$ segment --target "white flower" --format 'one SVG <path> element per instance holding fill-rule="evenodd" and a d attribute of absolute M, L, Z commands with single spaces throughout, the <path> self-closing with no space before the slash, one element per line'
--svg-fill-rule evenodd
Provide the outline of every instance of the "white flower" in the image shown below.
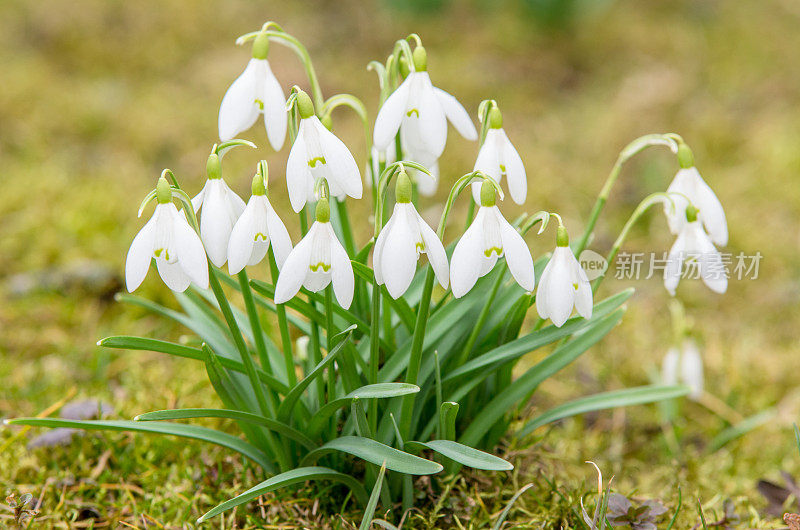
<path fill-rule="evenodd" d="M 504 218 L 494 202 L 494 192 L 487 180 L 483 189 L 492 189 L 491 200 L 481 200 L 481 205 L 472 223 L 456 245 L 451 259 L 450 278 L 453 295 L 458 298 L 463 296 L 472 289 L 478 279 L 492 270 L 499 257 L 505 255 L 507 264 L 512 276 L 523 289 L 531 292 L 536 284 L 532 257 L 521 235 Z"/>
<path fill-rule="evenodd" d="M 446 289 L 449 281 L 447 256 L 443 246 L 436 234 L 420 216 L 410 201 L 411 185 L 406 175 L 402 174 L 398 178 L 398 198 L 392 215 L 376 240 L 373 256 L 373 266 L 376 280 L 379 285 L 385 284 L 390 295 L 396 299 L 404 294 L 412 282 L 420 253 L 426 253 L 439 283 Z"/>
<path fill-rule="evenodd" d="M 703 362 L 699 351 L 695 343 L 690 340 L 685 340 L 680 350 L 675 347 L 670 348 L 663 360 L 662 369 L 662 383 L 669 385 L 674 385 L 681 382 L 690 388 L 689 398 L 695 400 L 702 398 L 704 385 Z"/>
<path fill-rule="evenodd" d="M 686 210 L 689 205 L 688 199 L 699 211 L 698 218 L 714 243 L 723 246 L 728 243 L 728 233 L 726 217 L 721 204 L 714 192 L 702 178 L 695 167 L 679 169 L 666 193 L 677 193 L 671 196 L 675 203 L 674 211 L 664 207 L 670 230 L 674 234 L 679 234 L 686 223 Z"/>
<path fill-rule="evenodd" d="M 287 187 L 292 207 L 297 213 L 309 202 L 315 201 L 314 185 L 318 179 L 323 178 L 327 181 L 331 195 L 342 199 L 346 195 L 358 199 L 362 197 L 362 184 L 360 171 L 352 155 L 343 142 L 327 129 L 313 113 L 313 107 L 309 98 L 304 92 L 298 92 L 298 105 L 301 117 L 297 136 L 289 154 L 286 171 Z"/>
<path fill-rule="evenodd" d="M 234 191 L 230 189 L 222 178 L 209 175 L 209 178 L 201 191 L 191 201 L 196 214 L 202 206 L 202 212 L 200 218 L 200 231 L 202 239 L 211 262 L 218 267 L 223 266 L 227 259 L 229 242 L 234 225 L 245 208 L 245 203 Z"/>
<path fill-rule="evenodd" d="M 527 178 L 525 169 L 519 154 L 509 140 L 502 126 L 502 118 L 497 108 L 493 107 L 489 114 L 490 127 L 487 131 L 484 142 L 481 147 L 474 166 L 474 171 L 480 171 L 493 178 L 499 184 L 503 175 L 507 176 L 509 192 L 515 203 L 523 204 L 527 195 Z M 480 183 L 472 183 L 473 196 L 476 203 L 480 200 Z"/>
<path fill-rule="evenodd" d="M 404 81 L 384 102 L 376 118 L 373 141 L 378 150 L 385 151 L 400 131 L 404 156 L 427 167 L 432 170 L 445 147 L 447 136 L 447 121 L 449 120 L 461 135 L 470 140 L 477 140 L 478 134 L 466 110 L 453 96 L 442 90 L 433 86 L 426 69 L 423 47 L 417 47 L 414 52 L 415 71 L 410 72 Z M 430 193 L 430 186 L 420 189 L 421 193 Z"/>
<path fill-rule="evenodd" d="M 291 239 L 285 226 L 272 207 L 266 195 L 261 176 L 257 175 L 254 179 L 253 193 L 242 214 L 238 219 L 231 232 L 228 248 L 228 266 L 230 274 L 237 274 L 247 265 L 255 265 L 263 259 L 272 243 L 273 250 L 278 268 L 282 267 L 292 247 Z"/>
<path fill-rule="evenodd" d="M 224 96 L 220 107 L 218 123 L 220 140 L 225 141 L 230 140 L 253 125 L 262 113 L 269 142 L 276 151 L 281 149 L 285 139 L 288 118 L 286 110 L 286 99 L 279 83 L 275 77 L 266 58 L 268 41 L 266 36 L 259 36 L 254 44 L 252 58 L 243 72 L 231 85 Z"/>
<path fill-rule="evenodd" d="M 580 315 L 587 319 L 591 317 L 593 308 L 593 299 L 591 286 L 585 273 L 568 245 L 568 239 L 563 228 L 559 226 L 559 237 L 558 244 L 544 270 L 540 279 L 536 295 L 537 311 L 542 319 L 550 318 L 554 325 L 561 327 L 569 317 L 574 307 Z"/>
<path fill-rule="evenodd" d="M 326 200 L 322 199 L 317 204 L 317 220 L 311 227 L 306 235 L 289 254 L 280 273 L 276 286 L 274 300 L 276 304 L 286 303 L 297 294 L 301 286 L 313 292 L 318 292 L 332 283 L 335 296 L 342 307 L 349 308 L 352 301 L 354 288 L 354 278 L 352 266 L 349 257 L 337 238 L 329 221 L 328 205 Z M 327 212 L 323 215 L 319 214 L 322 207 Z"/>
<path fill-rule="evenodd" d="M 201 240 L 172 202 L 168 184 L 165 179 L 163 184 L 159 183 L 159 201 L 151 218 L 138 233 L 131 244 L 126 260 L 126 284 L 128 291 L 132 292 L 140 286 L 146 276 L 150 266 L 151 258 L 155 259 L 158 272 L 166 285 L 174 291 L 183 292 L 192 282 L 204 290 L 209 284 L 207 259 Z"/>
<path fill-rule="evenodd" d="M 700 217 L 698 212 L 694 220 L 685 222 L 678 236 L 669 253 L 664 271 L 664 284 L 669 293 L 674 296 L 682 274 L 684 262 L 690 263 L 699 269 L 697 271 L 705 284 L 713 291 L 721 294 L 727 290 L 727 274 L 720 254 L 699 222 Z M 686 213 L 687 217 L 696 211 L 691 205 Z"/>

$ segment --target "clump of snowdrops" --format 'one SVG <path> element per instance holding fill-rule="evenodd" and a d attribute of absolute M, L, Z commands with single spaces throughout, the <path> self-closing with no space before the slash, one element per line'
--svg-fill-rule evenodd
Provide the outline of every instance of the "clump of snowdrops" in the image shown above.
<path fill-rule="evenodd" d="M 371 62 L 381 87 L 380 109 L 373 125 L 362 102 L 347 93 L 324 99 L 311 59 L 302 43 L 271 21 L 255 32 L 241 36 L 236 44 L 252 44 L 252 59 L 224 96 L 219 113 L 219 139 L 207 159 L 207 180 L 201 191 L 191 198 L 167 168 L 140 206 L 139 215 L 154 201 L 154 213 L 133 240 L 126 261 L 127 288 L 132 293 L 144 282 L 152 263 L 183 309 L 176 311 L 129 293 L 117 297 L 184 325 L 192 334 L 179 344 L 152 337 L 112 336 L 98 343 L 109 348 L 157 351 L 203 363 L 221 404 L 220 408 L 163 410 L 141 414 L 132 421 L 81 421 L 23 418 L 8 423 L 156 433 L 206 441 L 239 453 L 261 469 L 264 480 L 202 515 L 201 522 L 272 490 L 307 481 L 334 481 L 371 514 L 377 503 L 414 505 L 414 476 L 457 472 L 463 466 L 503 473 L 514 467 L 494 453 L 502 437 L 521 437 L 550 422 L 588 411 L 674 398 L 689 392 L 685 386 L 647 386 L 583 397 L 530 417 L 524 406 L 541 383 L 577 359 L 619 323 L 632 289 L 595 299 L 602 275 L 591 283 L 579 262 L 624 162 L 650 146 L 666 146 L 676 155 L 681 169 L 667 192 L 645 197 L 606 256 L 612 262 L 634 222 L 653 204 L 663 204 L 671 231 L 679 236 L 670 254 L 677 263 L 665 270 L 665 286 L 674 294 L 684 261 L 697 261 L 706 272 L 720 259 L 713 243 L 726 244 L 728 230 L 720 203 L 695 169 L 691 150 L 677 134 L 652 134 L 634 140 L 620 154 L 581 233 L 572 240 L 558 213 L 537 211 L 509 220 L 502 213 L 505 194 L 522 206 L 531 203 L 523 160 L 504 130 L 499 103 L 487 98 L 478 108 L 479 129 L 456 98 L 431 83 L 426 52 L 417 34 L 397 42 L 385 63 Z M 290 144 L 285 187 L 269 181 L 266 161 L 257 162 L 246 203 L 231 188 L 222 160 L 235 147 L 257 148 L 253 142 L 236 138 L 261 119 L 273 150 Z M 442 177 L 437 163 L 447 141 L 448 121 L 467 140 L 479 142 L 474 168 L 453 182 Z M 295 85 L 287 93 L 272 73 L 268 58 L 271 42 L 287 46 L 299 56 L 307 72 L 310 94 Z M 354 110 L 363 122 L 368 143 L 363 170 L 335 130 L 332 112 L 341 105 Z M 357 242 L 346 207 L 351 200 L 372 201 L 374 238 Z M 437 226 L 430 225 L 418 211 L 440 185 L 451 189 Z M 243 437 L 177 420 L 227 418 L 237 425 Z M 514 371 L 520 358 L 550 345 L 549 352 L 524 371 Z M 296 216 L 274 210 L 269 198 L 286 192 Z M 450 214 L 457 201 L 470 203 L 467 219 L 454 219 Z M 285 223 L 299 223 L 303 238 L 293 243 Z M 248 271 L 264 268 L 270 281 L 251 280 Z M 724 292 L 725 284 L 710 279 L 705 282 L 715 291 Z M 541 250 L 533 254 L 528 244 L 535 232 Z"/>

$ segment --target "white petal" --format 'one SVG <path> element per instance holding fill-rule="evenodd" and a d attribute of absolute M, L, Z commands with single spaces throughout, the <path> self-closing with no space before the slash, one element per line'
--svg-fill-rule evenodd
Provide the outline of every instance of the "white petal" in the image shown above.
<path fill-rule="evenodd" d="M 726 245 L 728 241 L 728 233 L 726 217 L 721 204 L 714 192 L 702 178 L 694 167 L 689 170 L 694 172 L 695 184 L 694 195 L 692 199 L 699 211 L 698 215 L 711 239 L 715 243 L 722 246 Z"/>
<path fill-rule="evenodd" d="M 228 246 L 228 268 L 231 275 L 239 273 L 249 262 L 253 253 L 256 234 L 264 231 L 266 227 L 260 226 L 257 222 L 257 210 L 264 207 L 258 204 L 257 197 L 251 197 L 242 215 L 241 215 L 232 229 Z"/>
<path fill-rule="evenodd" d="M 438 88 L 434 88 L 436 94 L 447 118 L 461 135 L 468 140 L 478 140 L 478 135 L 476 129 L 468 113 L 462 105 L 450 94 Z"/>
<path fill-rule="evenodd" d="M 480 171 L 491 177 L 499 184 L 502 176 L 498 155 L 496 129 L 490 129 L 487 133 L 485 141 L 481 147 L 473 169 L 475 171 Z M 477 181 L 472 183 L 472 192 L 473 198 L 477 204 L 480 204 L 480 192 L 482 181 Z"/>
<path fill-rule="evenodd" d="M 171 203 L 172 209 L 171 215 L 172 219 L 173 241 L 177 254 L 178 264 L 186 276 L 199 287 L 204 289 L 208 288 L 209 283 L 208 274 L 208 262 L 201 238 L 188 223 L 183 215 L 178 212 Z"/>
<path fill-rule="evenodd" d="M 224 186 L 219 178 L 209 182 L 204 199 L 200 222 L 201 236 L 209 258 L 216 267 L 221 267 L 227 261 L 227 249 L 233 224 L 230 212 L 230 205 L 227 199 Z"/>
<path fill-rule="evenodd" d="M 449 279 L 449 267 L 446 252 L 442 244 L 437 235 L 418 213 L 414 210 L 420 230 L 420 233 L 425 246 L 425 251 L 439 283 L 444 289 L 448 289 Z"/>
<path fill-rule="evenodd" d="M 690 388 L 689 398 L 695 400 L 700 399 L 703 394 L 704 381 L 703 372 L 703 361 L 695 344 L 689 340 L 684 344 L 681 359 L 681 376 L 682 382 Z"/>
<path fill-rule="evenodd" d="M 667 258 L 667 262 L 664 268 L 664 286 L 673 297 L 681 277 L 686 250 L 686 232 L 684 228 L 680 233 L 678 237 L 671 248 Z"/>
<path fill-rule="evenodd" d="M 544 309 L 545 313 L 557 327 L 561 327 L 569 317 L 573 309 L 576 292 L 573 283 L 573 278 L 570 264 L 571 250 L 567 247 L 556 247 L 543 275 L 537 294 L 537 309 Z M 541 296 L 543 307 L 538 304 Z M 545 317 L 540 311 L 540 316 Z"/>
<path fill-rule="evenodd" d="M 437 191 L 439 174 L 438 161 L 434 159 L 432 161 L 424 162 L 418 162 L 428 168 L 433 177 L 413 169 L 411 174 L 416 175 L 415 180 L 417 184 L 418 192 L 423 196 L 429 197 L 434 195 Z"/>
<path fill-rule="evenodd" d="M 345 250 L 336 237 L 330 224 L 328 223 L 328 228 L 331 240 L 331 281 L 335 295 L 339 305 L 346 309 L 349 308 L 352 302 L 354 290 L 354 275 L 351 262 Z"/>
<path fill-rule="evenodd" d="M 484 243 L 484 220 L 486 213 L 485 208 L 480 208 L 475 218 L 456 245 L 450 262 L 450 279 L 452 292 L 456 298 L 460 298 L 469 292 L 475 284 L 479 276 L 484 259 L 483 249 Z"/>
<path fill-rule="evenodd" d="M 396 204 L 393 216 L 397 216 L 397 220 L 388 231 L 381 255 L 381 269 L 384 282 L 392 298 L 397 299 L 405 293 L 413 279 L 416 268 L 417 259 L 416 242 L 405 211 L 402 204 Z"/>
<path fill-rule="evenodd" d="M 317 119 L 319 135 L 325 159 L 332 179 L 344 193 L 359 200 L 362 196 L 362 182 L 359 168 L 352 154 L 341 140 L 323 126 Z M 329 182 L 329 186 L 335 183 Z"/>
<path fill-rule="evenodd" d="M 296 295 L 306 279 L 306 276 L 310 271 L 309 267 L 313 240 L 313 235 L 310 231 L 292 250 L 289 254 L 280 272 L 278 280 L 276 284 L 274 301 L 277 305 L 288 301 Z"/>
<path fill-rule="evenodd" d="M 280 84 L 274 75 L 267 60 L 264 60 L 265 66 L 264 77 L 262 81 L 261 92 L 261 96 L 264 107 L 264 118 L 267 135 L 270 143 L 274 150 L 279 151 L 282 147 L 285 140 L 288 120 L 288 114 L 286 110 L 286 99 Z"/>
<path fill-rule="evenodd" d="M 587 277 L 585 272 L 576 259 L 574 265 L 578 279 L 578 288 L 575 297 L 575 308 L 578 313 L 586 319 L 591 318 L 593 310 L 593 295 L 591 285 Z"/>
<path fill-rule="evenodd" d="M 517 151 L 508 139 L 503 129 L 498 129 L 503 144 L 501 162 L 505 169 L 509 191 L 512 198 L 515 203 L 520 204 L 524 204 L 527 194 L 527 177 L 525 168 Z"/>
<path fill-rule="evenodd" d="M 701 277 L 704 283 L 713 291 L 721 294 L 726 292 L 728 282 L 727 275 L 721 255 L 702 228 L 701 228 L 697 222 L 691 224 L 695 229 L 695 239 L 698 255 L 697 260 L 699 264 Z"/>
<path fill-rule="evenodd" d="M 171 264 L 163 259 L 156 259 L 156 263 L 158 272 L 165 284 L 172 290 L 178 292 L 182 292 L 186 290 L 190 284 L 191 280 L 188 275 L 184 272 L 180 264 L 176 262 Z"/>
<path fill-rule="evenodd" d="M 661 382 L 665 385 L 673 385 L 678 384 L 678 367 L 680 358 L 680 354 L 677 348 L 673 347 L 669 349 L 662 362 Z"/>
<path fill-rule="evenodd" d="M 224 96 L 220 108 L 218 122 L 219 136 L 223 142 L 231 139 L 241 132 L 250 128 L 258 118 L 259 109 L 255 102 L 256 76 L 260 68 L 258 60 L 252 58 L 243 72 L 231 85 Z"/>
<path fill-rule="evenodd" d="M 389 219 L 385 226 L 381 230 L 376 240 L 373 251 L 373 268 L 376 281 L 378 285 L 384 285 L 383 273 L 381 263 L 381 258 L 386 239 L 390 229 L 396 221 L 396 218 L 393 214 Z"/>
<path fill-rule="evenodd" d="M 154 247 L 156 224 L 156 214 L 154 213 L 150 220 L 146 223 L 134 238 L 129 249 L 126 259 L 125 273 L 127 291 L 132 292 L 140 286 L 146 276 L 150 266 L 151 259 L 153 255 Z"/>
<path fill-rule="evenodd" d="M 421 72 L 413 75 L 420 76 L 419 89 L 411 98 L 409 106 L 416 105 L 419 116 L 406 116 L 403 121 L 408 125 L 412 125 L 410 139 L 414 149 L 424 150 L 434 155 L 437 159 L 443 152 L 447 136 L 447 122 L 445 114 L 434 88 L 431 84 L 427 72 Z"/>
<path fill-rule="evenodd" d="M 206 191 L 209 185 L 209 181 L 207 180 L 200 192 L 191 199 L 192 206 L 195 214 L 197 214 L 203 203 L 205 198 Z"/>
<path fill-rule="evenodd" d="M 292 208 L 296 212 L 300 212 L 305 205 L 309 194 L 309 190 L 313 191 L 314 182 L 308 162 L 308 155 L 302 132 L 302 120 L 301 122 L 301 130 L 292 146 L 287 162 L 286 174 L 287 188 Z"/>
<path fill-rule="evenodd" d="M 493 210 L 497 218 L 500 229 L 500 233 L 504 252 L 507 264 L 512 275 L 517 282 L 524 290 L 529 292 L 534 290 L 535 284 L 535 275 L 532 257 L 528 248 L 522 236 L 503 217 L 495 205 Z"/>
<path fill-rule="evenodd" d="M 406 112 L 411 82 L 413 76 L 409 75 L 403 83 L 386 99 L 378 113 L 375 124 L 373 138 L 373 142 L 379 151 L 383 151 L 387 149 L 396 136 L 403 117 Z"/>
<path fill-rule="evenodd" d="M 677 173 L 667 190 L 667 194 L 674 193 L 670 197 L 675 205 L 673 210 L 668 203 L 665 204 L 664 209 L 668 224 L 671 233 L 677 235 L 686 223 L 686 218 L 685 211 L 689 204 L 688 200 L 693 195 L 692 174 L 686 169 L 681 169 Z"/>
<path fill-rule="evenodd" d="M 267 224 L 275 258 L 278 268 L 282 269 L 287 258 L 292 249 L 292 243 L 288 232 L 284 224 L 272 207 L 268 200 L 265 199 L 267 206 Z"/>

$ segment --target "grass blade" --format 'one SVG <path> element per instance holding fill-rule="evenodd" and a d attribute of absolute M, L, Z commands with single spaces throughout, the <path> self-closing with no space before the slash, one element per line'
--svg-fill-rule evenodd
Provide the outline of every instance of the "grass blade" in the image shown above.
<path fill-rule="evenodd" d="M 341 452 L 353 455 L 376 465 L 386 465 L 387 469 L 410 475 L 427 475 L 437 473 L 443 469 L 440 464 L 410 454 L 393 448 L 371 439 L 353 436 L 344 436 L 333 440 L 307 454 L 300 464 L 310 464 L 326 454 L 334 452 Z"/>

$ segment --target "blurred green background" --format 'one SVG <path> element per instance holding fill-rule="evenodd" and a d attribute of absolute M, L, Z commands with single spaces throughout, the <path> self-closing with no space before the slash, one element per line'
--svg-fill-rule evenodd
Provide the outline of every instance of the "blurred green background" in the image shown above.
<path fill-rule="evenodd" d="M 236 37 L 274 19 L 308 46 L 326 96 L 346 91 L 363 99 L 374 119 L 378 95 L 377 77 L 365 68 L 370 59 L 385 60 L 395 40 L 415 31 L 424 39 L 432 82 L 457 96 L 474 118 L 481 99 L 496 98 L 504 113 L 506 131 L 522 155 L 530 178 L 527 206 L 502 205 L 507 216 L 544 209 L 561 212 L 574 237 L 579 234 L 597 194 L 620 149 L 634 137 L 651 132 L 679 132 L 693 148 L 698 167 L 726 208 L 731 236 L 727 252 L 763 253 L 758 280 L 732 281 L 725 296 L 714 295 L 698 282 L 683 282 L 679 290 L 704 349 L 707 389 L 744 417 L 775 406 L 779 414 L 765 426 L 710 456 L 703 452 L 709 440 L 727 424 L 696 404 L 684 404 L 682 453 L 667 453 L 659 436 L 657 407 L 644 407 L 567 423 L 518 456 L 519 485 L 543 472 L 575 490 L 594 480 L 582 461 L 597 460 L 622 491 L 671 499 L 677 484 L 705 501 L 733 495 L 757 512 L 763 507 L 754 486 L 757 478 L 800 467 L 789 425 L 798 418 L 800 358 L 797 354 L 800 190 L 800 4 L 795 1 L 658 0 L 356 1 L 36 1 L 3 0 L 0 11 L 0 417 L 33 415 L 75 392 L 112 403 L 119 418 L 158 408 L 216 403 L 200 367 L 154 354 L 102 351 L 94 345 L 98 338 L 117 333 L 177 337 L 183 332 L 140 311 L 114 304 L 128 245 L 142 223 L 135 211 L 164 166 L 171 168 L 192 195 L 203 185 L 206 154 L 217 139 L 217 112 L 223 93 L 247 62 L 250 50 L 233 45 Z M 194 496 L 191 463 L 200 458 L 207 466 L 224 457 L 217 450 L 118 435 L 86 439 L 74 448 L 27 452 L 21 432 L 2 431 L 0 445 L 15 438 L 0 458 L 0 485 L 11 491 L 39 491 L 48 477 L 74 476 L 78 485 L 65 498 L 90 498 L 110 518 L 145 512 L 180 522 L 215 499 Z M 668 296 L 658 278 L 629 283 L 637 288 L 624 323 L 583 361 L 544 386 L 546 400 L 556 401 L 597 391 L 647 383 L 670 343 Z M 625 167 L 590 247 L 605 253 L 630 212 L 645 194 L 666 189 L 677 167 L 674 156 L 654 148 Z M 258 151 L 237 151 L 225 159 L 226 182 L 245 197 L 257 159 L 267 158 L 271 169 L 271 196 L 296 241 L 299 231 L 288 206 L 283 171 L 288 150 L 271 152 L 262 126 L 242 135 L 260 145 Z M 107 481 L 129 480 L 143 487 L 142 504 L 125 511 L 124 495 L 82 483 L 111 439 L 119 452 L 101 472 Z M 635 231 L 625 250 L 663 252 L 673 243 L 662 215 L 655 211 Z M 444 183 L 472 169 L 478 148 L 452 131 L 441 165 Z M 284 87 L 307 86 L 301 65 L 287 48 L 271 46 L 270 64 Z M 364 162 L 364 135 L 356 118 L 343 109 L 334 115 L 334 130 Z M 561 514 L 533 502 L 522 515 L 547 524 L 567 524 Z M 152 270 L 141 293 L 172 305 L 169 293 Z M 52 522 L 72 514 L 51 491 L 41 510 Z M 369 236 L 367 200 L 349 206 L 365 243 Z M 494 494 L 493 478 L 477 478 L 464 486 L 464 496 Z M 550 250 L 555 241 L 551 232 L 527 238 L 535 256 Z M 232 471 L 208 491 L 246 486 L 248 479 Z M 442 185 L 436 201 L 423 202 L 424 216 L 436 220 L 446 193 Z M 609 280 L 601 289 L 606 295 L 625 284 Z M 466 501 L 449 511 L 481 510 Z M 192 501 L 170 496 L 179 490 Z"/>

